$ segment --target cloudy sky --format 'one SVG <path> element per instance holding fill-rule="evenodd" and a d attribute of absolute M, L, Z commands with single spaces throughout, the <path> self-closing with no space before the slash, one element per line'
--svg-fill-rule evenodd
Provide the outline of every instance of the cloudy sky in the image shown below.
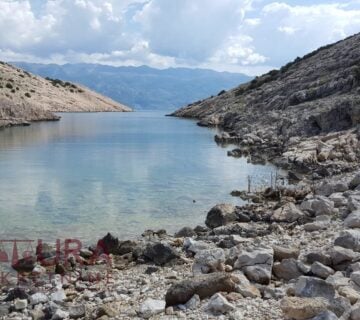
<path fill-rule="evenodd" d="M 243 72 L 252 75 L 261 73 L 271 68 L 277 67 L 320 46 L 336 41 L 360 31 L 360 0 L 285 0 L 281 1 L 261 0 L 0 0 L 0 59 L 8 61 L 23 61 L 51 63 L 84 62 L 117 65 L 146 65 L 161 68 L 182 66 L 208 68 L 224 71 Z"/>

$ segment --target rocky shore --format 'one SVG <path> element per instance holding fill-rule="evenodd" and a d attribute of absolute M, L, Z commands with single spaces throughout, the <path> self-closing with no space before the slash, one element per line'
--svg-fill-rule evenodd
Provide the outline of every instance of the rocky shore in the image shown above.
<path fill-rule="evenodd" d="M 2 285 L 0 300 L 0 316 L 4 319 L 118 319 L 286 319 L 360 319 L 360 172 L 335 176 L 312 185 L 302 182 L 296 185 L 266 190 L 258 194 L 258 201 L 239 207 L 227 204 L 219 204 L 211 209 L 206 218 L 205 225 L 194 228 L 185 227 L 174 235 L 167 234 L 165 230 L 152 231 L 147 229 L 137 241 L 122 241 L 109 234 L 93 246 L 69 252 L 57 251 L 54 244 L 38 244 L 35 254 L 19 260 L 12 267 L 18 271 L 20 276 L 10 275 Z"/>
<path fill-rule="evenodd" d="M 276 320 L 280 319 L 313 320 L 360 320 L 360 177 L 359 84 L 360 34 L 339 43 L 323 48 L 276 71 L 272 72 L 236 89 L 181 109 L 174 115 L 199 119 L 200 125 L 218 126 L 225 131 L 214 139 L 219 143 L 234 143 L 238 147 L 230 152 L 230 156 L 247 156 L 253 162 L 270 161 L 289 170 L 289 178 L 297 184 L 273 187 L 255 194 L 234 191 L 234 196 L 246 197 L 250 202 L 242 206 L 218 204 L 208 212 L 204 225 L 195 228 L 185 227 L 172 236 L 164 230 L 147 230 L 137 241 L 122 241 L 109 234 L 89 248 L 62 251 L 51 244 L 39 244 L 35 253 L 16 261 L 12 266 L 21 276 L 7 276 L 2 283 L 0 298 L 0 317 L 8 319 L 219 319 Z"/>

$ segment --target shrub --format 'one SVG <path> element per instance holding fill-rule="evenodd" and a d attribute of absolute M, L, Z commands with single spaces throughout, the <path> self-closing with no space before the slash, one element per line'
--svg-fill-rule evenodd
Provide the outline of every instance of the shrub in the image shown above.
<path fill-rule="evenodd" d="M 6 88 L 11 89 L 13 89 L 13 87 L 11 83 L 7 83 L 6 86 Z"/>
<path fill-rule="evenodd" d="M 14 89 L 12 89 L 11 92 L 14 93 L 17 91 Z"/>
<path fill-rule="evenodd" d="M 220 96 L 226 93 L 226 90 L 221 90 L 218 94 L 218 96 Z"/>
<path fill-rule="evenodd" d="M 31 97 L 30 93 L 26 92 L 25 95 L 26 97 L 30 98 Z"/>
<path fill-rule="evenodd" d="M 31 93 L 35 93 L 36 91 L 32 89 L 30 91 Z"/>

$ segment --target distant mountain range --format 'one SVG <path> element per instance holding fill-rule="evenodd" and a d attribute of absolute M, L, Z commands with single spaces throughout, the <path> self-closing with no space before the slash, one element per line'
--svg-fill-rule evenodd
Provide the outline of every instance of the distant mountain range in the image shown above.
<path fill-rule="evenodd" d="M 96 64 L 67 64 L 63 65 L 49 64 L 37 64 L 21 62 L 11 62 L 21 68 L 38 75 L 49 78 L 75 82 L 86 86 L 94 90 L 119 102 L 138 110 L 175 109 L 190 103 L 207 97 L 213 95 L 217 95 L 220 91 L 232 88 L 252 79 L 246 75 L 226 72 L 219 72 L 203 69 L 173 68 L 162 70 L 151 68 L 146 66 L 136 67 L 115 67 Z"/>

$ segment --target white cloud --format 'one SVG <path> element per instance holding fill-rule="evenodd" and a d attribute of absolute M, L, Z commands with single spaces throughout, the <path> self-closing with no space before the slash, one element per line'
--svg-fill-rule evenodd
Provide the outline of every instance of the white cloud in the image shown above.
<path fill-rule="evenodd" d="M 318 47 L 333 42 L 360 31 L 360 0 L 347 0 L 337 3 L 331 0 L 323 0 L 311 3 L 304 0 L 288 1 L 252 0 L 76 0 L 0 0 L 0 59 L 52 62 L 89 62 L 119 65 L 137 65 L 146 64 L 157 67 L 179 66 L 204 67 L 230 71 L 244 71 L 250 74 L 262 72 L 281 65 Z"/>

